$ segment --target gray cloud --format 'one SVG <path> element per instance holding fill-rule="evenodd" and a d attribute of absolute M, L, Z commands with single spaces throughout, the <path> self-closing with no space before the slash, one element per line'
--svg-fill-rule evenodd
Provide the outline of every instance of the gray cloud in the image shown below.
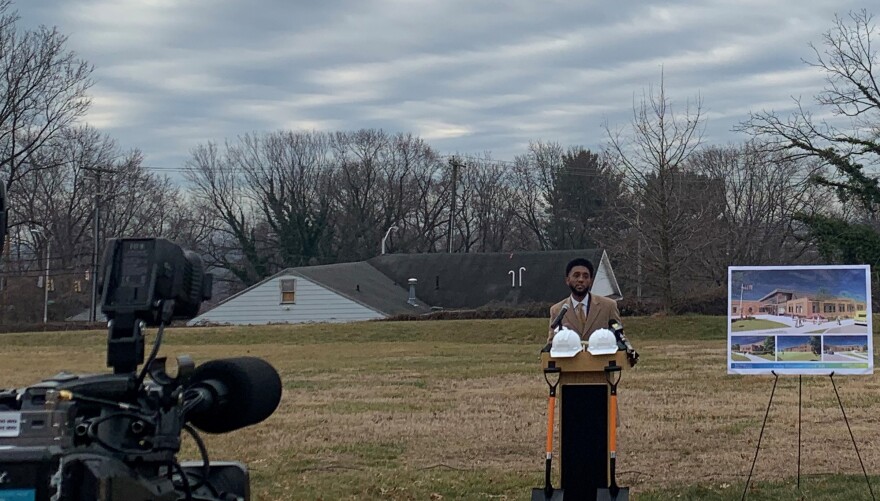
<path fill-rule="evenodd" d="M 706 140 L 723 143 L 742 139 L 730 130 L 755 109 L 790 110 L 793 96 L 808 98 L 822 88 L 822 76 L 799 61 L 812 55 L 809 45 L 831 26 L 833 15 L 861 7 L 848 1 L 744 1 L 610 2 L 506 0 L 476 2 L 463 0 L 426 2 L 333 0 L 319 2 L 203 0 L 79 0 L 75 2 L 18 2 L 23 24 L 55 25 L 70 36 L 69 47 L 96 65 L 93 107 L 86 120 L 118 139 L 122 147 L 143 149 L 149 166 L 180 168 L 192 147 L 209 140 L 222 140 L 253 131 L 285 128 L 331 130 L 376 127 L 419 134 L 443 152 L 491 153 L 504 160 L 524 152 L 529 140 L 540 139 L 597 148 L 604 142 L 603 122 L 625 127 L 634 103 L 650 85 L 658 85 L 662 66 L 668 93 L 679 109 L 699 94 L 708 118 Z"/>

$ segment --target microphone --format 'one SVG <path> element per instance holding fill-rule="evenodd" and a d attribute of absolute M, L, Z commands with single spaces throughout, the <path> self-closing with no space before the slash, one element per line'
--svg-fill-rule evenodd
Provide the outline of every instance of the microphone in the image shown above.
<path fill-rule="evenodd" d="M 609 328 L 614 334 L 618 342 L 623 344 L 627 343 L 622 324 L 618 321 L 614 319 L 609 319 Z"/>
<path fill-rule="evenodd" d="M 625 336 L 622 324 L 618 321 L 614 319 L 609 319 L 609 328 L 614 332 L 619 344 L 623 344 L 631 367 L 637 363 L 639 359 L 639 354 L 634 348 Z"/>
<path fill-rule="evenodd" d="M 550 326 L 551 329 L 556 329 L 561 325 L 563 318 L 570 307 L 569 303 L 564 303 L 560 311 L 553 321 Z"/>
<path fill-rule="evenodd" d="M 185 407 L 186 419 L 200 430 L 209 433 L 225 433 L 258 423 L 269 417 L 275 410 L 280 402 L 282 387 L 280 376 L 270 364 L 262 359 L 251 357 L 234 358 L 214 360 L 201 365 L 194 370 L 185 394 L 188 401 Z"/>

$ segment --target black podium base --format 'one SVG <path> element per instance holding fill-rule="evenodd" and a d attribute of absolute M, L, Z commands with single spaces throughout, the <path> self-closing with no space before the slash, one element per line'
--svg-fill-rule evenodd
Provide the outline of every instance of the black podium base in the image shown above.
<path fill-rule="evenodd" d="M 566 384 L 561 386 L 561 422 L 560 433 L 561 455 L 561 485 L 565 492 L 566 499 L 586 500 L 595 499 L 597 489 L 608 487 L 608 428 L 608 384 Z"/>

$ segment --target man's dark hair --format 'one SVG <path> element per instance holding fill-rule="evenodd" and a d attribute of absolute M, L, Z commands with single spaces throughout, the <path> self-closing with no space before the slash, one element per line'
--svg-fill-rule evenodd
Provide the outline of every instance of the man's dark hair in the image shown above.
<path fill-rule="evenodd" d="M 594 268 L 592 263 L 588 260 L 584 258 L 575 258 L 568 263 L 566 267 L 566 271 L 565 276 L 567 277 L 568 275 L 575 266 L 584 266 L 589 270 L 591 278 L 595 278 Z"/>

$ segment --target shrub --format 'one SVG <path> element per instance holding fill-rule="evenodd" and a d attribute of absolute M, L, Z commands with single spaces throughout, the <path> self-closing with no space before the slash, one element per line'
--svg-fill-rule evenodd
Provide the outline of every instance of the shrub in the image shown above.
<path fill-rule="evenodd" d="M 540 303 L 531 303 L 520 305 L 491 304 L 476 309 L 456 310 L 440 310 L 420 315 L 410 314 L 398 315 L 384 319 L 395 321 L 426 320 L 451 320 L 484 319 L 527 318 L 549 318 L 550 304 Z"/>

